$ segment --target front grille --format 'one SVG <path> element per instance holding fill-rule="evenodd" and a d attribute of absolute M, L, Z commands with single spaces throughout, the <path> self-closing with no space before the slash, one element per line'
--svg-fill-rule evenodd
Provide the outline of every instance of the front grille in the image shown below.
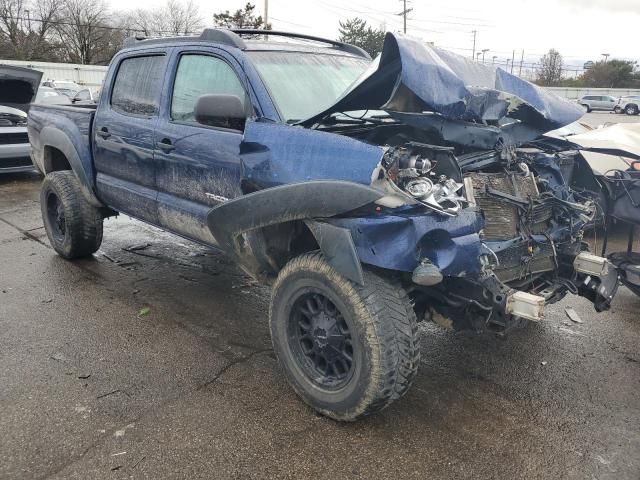
<path fill-rule="evenodd" d="M 539 194 L 534 179 L 532 175 L 498 173 L 470 173 L 470 177 L 473 185 L 473 195 L 478 206 L 483 212 L 485 220 L 484 233 L 484 239 L 488 241 L 506 240 L 519 236 L 520 232 L 520 217 L 519 208 L 509 201 L 487 192 L 491 190 L 519 198 L 525 201 L 537 198 Z M 529 213 L 530 217 L 525 219 L 525 223 L 530 226 L 532 233 L 540 233 L 545 231 L 552 212 L 551 205 L 536 205 Z"/>
<path fill-rule="evenodd" d="M 8 132 L 6 133 L 0 133 L 0 145 L 19 144 L 29 143 L 28 135 L 27 132 Z"/>
<path fill-rule="evenodd" d="M 32 162 L 29 156 L 24 157 L 0 159 L 0 170 L 4 168 L 10 168 L 28 166 L 32 166 Z"/>

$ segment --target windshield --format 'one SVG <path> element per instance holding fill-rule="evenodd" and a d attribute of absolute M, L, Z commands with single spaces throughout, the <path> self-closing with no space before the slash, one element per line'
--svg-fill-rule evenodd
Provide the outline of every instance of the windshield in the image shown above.
<path fill-rule="evenodd" d="M 311 116 L 331 106 L 338 99 L 369 65 L 370 61 L 365 59 L 334 55 L 276 51 L 253 51 L 248 53 L 269 91 L 284 121 L 291 123 Z"/>

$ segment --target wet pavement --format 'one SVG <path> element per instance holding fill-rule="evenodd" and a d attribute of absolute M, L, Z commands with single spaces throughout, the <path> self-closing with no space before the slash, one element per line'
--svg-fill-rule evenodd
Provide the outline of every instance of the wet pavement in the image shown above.
<path fill-rule="evenodd" d="M 610 313 L 596 314 L 585 300 L 572 297 L 548 308 L 546 320 L 503 338 L 447 331 L 433 325 L 421 325 L 422 363 L 416 382 L 406 397 L 382 413 L 353 424 L 341 424 L 315 415 L 288 387 L 271 351 L 267 321 L 268 289 L 255 284 L 224 256 L 123 216 L 106 221 L 103 246 L 92 259 L 68 262 L 53 254 L 42 227 L 38 199 L 39 177 L 27 174 L 0 176 L 0 478 L 260 478 L 627 479 L 640 479 L 640 298 L 621 288 Z M 572 305 L 585 323 L 572 323 L 563 311 Z"/>

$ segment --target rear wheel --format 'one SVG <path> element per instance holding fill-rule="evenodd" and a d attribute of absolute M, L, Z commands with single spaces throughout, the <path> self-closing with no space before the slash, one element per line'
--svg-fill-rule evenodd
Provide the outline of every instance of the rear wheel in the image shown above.
<path fill-rule="evenodd" d="M 86 200 L 81 191 L 77 179 L 71 171 L 59 171 L 47 174 L 42 185 L 40 197 L 41 207 L 44 225 L 50 242 L 55 251 L 65 258 L 70 259 L 88 256 L 97 251 L 102 241 L 103 227 L 103 219 L 99 211 Z"/>
<path fill-rule="evenodd" d="M 622 111 L 620 107 L 619 106 L 615 106 L 613 111 L 614 111 L 615 114 L 619 114 L 623 112 Z"/>
<path fill-rule="evenodd" d="M 625 107 L 625 110 L 624 110 L 627 115 L 637 115 L 639 112 L 638 106 L 634 104 L 630 104 Z"/>
<path fill-rule="evenodd" d="M 304 254 L 290 261 L 280 273 L 273 288 L 270 312 L 270 324 L 273 346 L 290 384 L 304 401 L 319 412 L 337 420 L 351 421 L 383 409 L 406 392 L 416 375 L 420 356 L 415 313 L 403 289 L 389 280 L 369 271 L 365 271 L 365 286 L 358 285 L 344 278 L 326 262 L 320 253 Z"/>

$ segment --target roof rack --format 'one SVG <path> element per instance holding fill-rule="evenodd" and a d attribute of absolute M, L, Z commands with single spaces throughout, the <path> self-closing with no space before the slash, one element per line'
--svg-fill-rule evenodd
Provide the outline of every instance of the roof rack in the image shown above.
<path fill-rule="evenodd" d="M 357 46 L 329 39 L 303 34 L 289 32 L 269 30 L 259 29 L 231 29 L 230 31 L 238 35 L 265 35 L 307 40 L 321 43 L 328 44 L 337 49 L 352 54 L 370 59 L 370 55 L 364 50 Z M 205 29 L 203 35 L 209 30 L 216 30 L 214 29 Z"/>
<path fill-rule="evenodd" d="M 258 29 L 235 29 L 213 28 L 207 28 L 198 36 L 186 36 L 170 37 L 171 41 L 192 41 L 196 40 L 213 42 L 231 46 L 244 50 L 248 48 L 241 35 L 264 35 L 284 37 L 305 40 L 327 44 L 341 51 L 369 59 L 371 58 L 367 52 L 357 46 L 337 41 L 309 35 L 288 32 Z M 160 43 L 168 41 L 169 37 L 152 38 L 141 36 L 136 36 L 125 39 L 123 47 L 126 48 L 134 46 L 139 42 L 152 43 Z"/>

